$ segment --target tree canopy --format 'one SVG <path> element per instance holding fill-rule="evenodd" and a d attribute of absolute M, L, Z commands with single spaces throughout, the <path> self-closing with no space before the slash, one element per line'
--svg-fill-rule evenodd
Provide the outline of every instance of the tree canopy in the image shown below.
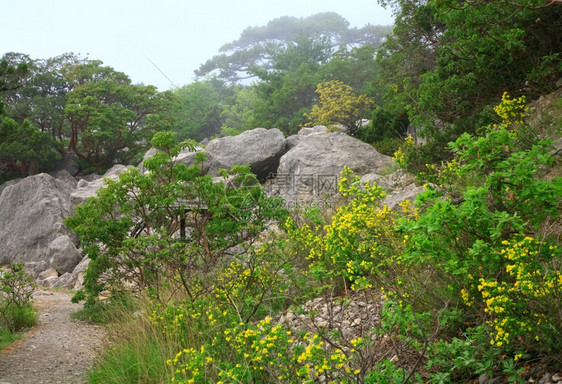
<path fill-rule="evenodd" d="M 560 49 L 562 38 L 562 7 L 554 1 L 532 0 L 521 0 L 513 2 L 495 1 L 441 1 L 396 0 L 383 2 L 393 8 L 396 15 L 394 33 L 382 46 L 378 54 L 382 83 L 387 86 L 387 103 L 401 105 L 409 114 L 411 119 L 420 127 L 424 127 L 428 135 L 439 135 L 447 125 L 447 131 L 454 135 L 482 124 L 489 123 L 494 117 L 489 106 L 498 101 L 504 91 L 508 91 L 515 95 L 524 94 L 534 96 L 550 91 L 562 73 L 562 60 Z"/>
<path fill-rule="evenodd" d="M 52 156 L 35 156 L 35 161 L 40 161 L 37 167 L 27 167 L 14 157 L 16 153 L 22 153 L 22 147 L 30 145 L 22 131 L 31 129 L 49 135 L 50 139 L 42 138 L 33 146 L 51 154 L 44 146 L 49 143 L 63 156 L 70 152 L 74 153 L 85 168 L 102 171 L 116 163 L 132 163 L 142 156 L 153 133 L 171 125 L 171 116 L 158 116 L 169 107 L 170 93 L 159 93 L 154 86 L 133 85 L 127 75 L 104 65 L 101 61 L 86 59 L 70 53 L 53 58 L 32 60 L 29 56 L 17 53 L 6 53 L 2 60 L 4 71 L 0 75 L 3 99 L 6 103 L 6 116 L 13 120 L 2 132 L 7 135 L 10 131 L 11 144 L 3 146 L 0 155 L 9 164 L 21 164 L 17 167 L 24 177 L 31 171 L 49 168 L 52 164 Z M 13 149 L 20 146 L 18 152 Z"/>
<path fill-rule="evenodd" d="M 250 27 L 243 31 L 239 39 L 224 45 L 219 49 L 222 53 L 207 61 L 196 71 L 196 75 L 201 77 L 217 71 L 219 77 L 230 82 L 235 82 L 247 78 L 256 78 L 256 69 L 267 70 L 274 69 L 279 63 L 279 55 L 283 55 L 286 51 L 296 46 L 303 46 L 299 42 L 305 35 L 323 43 L 323 50 L 330 52 L 336 51 L 338 47 L 344 46 L 349 47 L 368 45 L 378 47 L 384 40 L 387 34 L 391 32 L 391 27 L 377 26 L 368 25 L 362 28 L 349 28 L 349 22 L 334 12 L 318 13 L 307 18 L 283 17 L 272 20 L 266 26 L 258 27 Z M 317 46 L 308 52 L 307 61 L 312 59 L 319 54 L 312 52 L 321 47 Z M 327 53 L 317 57 L 321 60 Z"/>

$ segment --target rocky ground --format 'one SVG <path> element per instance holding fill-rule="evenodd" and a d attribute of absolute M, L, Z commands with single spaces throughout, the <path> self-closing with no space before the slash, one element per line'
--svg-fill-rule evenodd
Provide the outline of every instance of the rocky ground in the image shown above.
<path fill-rule="evenodd" d="M 70 314 L 81 308 L 81 304 L 75 304 L 70 301 L 72 295 L 66 292 L 58 291 L 45 291 L 39 290 L 34 293 L 34 304 L 39 314 L 38 324 L 21 339 L 0 352 L 0 384 L 80 384 L 86 382 L 85 375 L 95 356 L 102 346 L 104 338 L 104 331 L 102 327 L 70 318 Z"/>

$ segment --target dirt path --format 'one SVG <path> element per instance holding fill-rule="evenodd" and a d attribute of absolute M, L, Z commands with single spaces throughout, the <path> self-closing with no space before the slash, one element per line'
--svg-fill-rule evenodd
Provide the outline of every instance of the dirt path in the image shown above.
<path fill-rule="evenodd" d="M 38 324 L 21 340 L 17 341 L 0 352 L 0 384 L 78 384 L 85 383 L 85 373 L 91 365 L 96 353 L 102 347 L 104 332 L 102 327 L 71 319 L 70 314 L 81 308 L 81 304 L 73 304 L 70 300 L 72 296 L 70 293 L 54 291 L 39 291 L 34 292 L 34 305 L 37 309 L 39 314 Z"/>

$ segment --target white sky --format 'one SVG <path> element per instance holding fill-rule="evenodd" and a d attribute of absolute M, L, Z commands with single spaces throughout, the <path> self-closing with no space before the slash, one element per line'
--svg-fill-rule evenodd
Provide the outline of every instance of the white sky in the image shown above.
<path fill-rule="evenodd" d="M 0 56 L 7 52 L 18 52 L 30 55 L 34 59 L 45 59 L 69 52 L 101 60 L 107 65 L 127 74 L 133 82 L 156 85 L 162 91 L 173 86 L 147 59 L 152 60 L 178 87 L 194 81 L 194 70 L 218 53 L 218 49 L 224 44 L 237 39 L 245 28 L 266 25 L 268 21 L 283 16 L 305 17 L 321 12 L 336 12 L 349 21 L 352 27 L 361 27 L 367 24 L 380 25 L 390 25 L 393 21 L 390 10 L 382 9 L 375 0 L 150 0 L 35 0 L 15 1 L 3 1 L 0 28 Z"/>

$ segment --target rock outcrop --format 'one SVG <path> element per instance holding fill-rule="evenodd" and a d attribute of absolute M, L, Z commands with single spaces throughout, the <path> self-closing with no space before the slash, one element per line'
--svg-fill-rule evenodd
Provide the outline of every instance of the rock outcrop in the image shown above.
<path fill-rule="evenodd" d="M 196 164 L 196 159 L 199 152 L 206 152 L 200 147 L 194 151 L 184 150 L 179 153 L 174 160 L 176 163 L 180 163 L 184 164 L 189 167 Z M 197 165 L 200 165 L 202 175 L 209 174 L 217 174 L 220 164 L 219 162 L 215 161 L 213 155 L 209 153 L 205 153 L 205 160 Z"/>
<path fill-rule="evenodd" d="M 276 172 L 279 164 L 279 160 L 285 151 L 285 138 L 281 131 L 277 129 L 256 128 L 252 130 L 246 131 L 237 136 L 225 137 L 210 141 L 206 147 L 205 151 L 213 157 L 213 162 L 212 171 L 222 168 L 229 170 L 234 165 L 246 164 L 250 165 L 250 169 L 257 176 L 260 181 L 265 181 L 269 175 Z"/>
<path fill-rule="evenodd" d="M 73 207 L 80 204 L 84 203 L 88 197 L 95 196 L 97 190 L 103 186 L 104 180 L 106 178 L 117 180 L 119 174 L 129 167 L 122 165 L 115 165 L 105 173 L 103 177 L 100 177 L 90 181 L 88 181 L 85 179 L 81 179 L 78 183 L 76 188 L 71 194 L 71 202 Z"/>
<path fill-rule="evenodd" d="M 76 268 L 83 259 L 81 252 L 77 249 L 78 239 L 64 224 L 64 219 L 72 214 L 76 205 L 84 202 L 88 197 L 93 196 L 103 184 L 103 177 L 99 176 L 83 179 L 78 182 L 67 170 L 54 171 L 51 175 L 43 173 L 2 185 L 0 197 L 0 265 L 10 264 L 14 262 L 26 264 L 25 270 L 36 278 L 43 281 L 47 287 L 57 283 L 65 275 L 68 284 L 78 281 L 81 271 L 76 272 Z M 103 176 L 117 180 L 119 173 L 127 168 L 122 165 L 116 165 Z"/>
<path fill-rule="evenodd" d="M 281 157 L 275 180 L 270 183 L 268 187 L 270 192 L 282 196 L 285 200 L 296 204 L 321 199 L 325 196 L 331 196 L 337 194 L 337 185 L 343 165 L 347 166 L 359 176 L 369 173 L 378 173 L 391 168 L 393 163 L 391 158 L 381 154 L 368 144 L 362 142 L 343 133 L 327 132 L 325 127 L 320 126 L 312 128 L 306 128 L 300 131 L 298 140 L 292 139 L 294 146 L 286 154 Z"/>
<path fill-rule="evenodd" d="M 69 229 L 63 224 L 63 220 L 72 213 L 70 198 L 73 186 L 44 173 L 28 177 L 4 189 L 0 197 L 0 264 L 8 264 L 12 262 L 49 262 L 49 245 L 60 236 L 74 237 Z"/>
<path fill-rule="evenodd" d="M 328 132 L 326 127 L 319 126 L 308 128 L 286 139 L 278 129 L 257 128 L 234 137 L 225 137 L 210 141 L 206 147 L 199 147 L 196 152 L 183 151 L 174 160 L 189 165 L 193 165 L 198 152 L 206 152 L 206 159 L 201 165 L 201 173 L 216 176 L 220 168 L 229 169 L 234 165 L 247 164 L 263 183 L 267 180 L 266 189 L 270 194 L 283 196 L 290 204 L 302 202 L 306 203 L 325 195 L 331 196 L 337 194 L 337 184 L 342 166 L 347 165 L 358 175 L 389 184 L 401 184 L 390 178 L 381 177 L 379 172 L 389 170 L 394 164 L 389 157 L 380 154 L 371 146 L 340 132 Z M 104 184 L 104 178 L 116 179 L 128 167 L 118 164 L 103 175 L 73 176 L 77 169 L 69 158 L 59 169 L 51 174 L 40 174 L 0 185 L 0 265 L 15 262 L 26 262 L 26 269 L 44 286 L 51 287 L 78 288 L 83 282 L 83 274 L 90 260 L 77 248 L 78 240 L 64 224 L 63 220 L 73 213 L 74 207 L 94 195 Z M 157 151 L 153 149 L 146 153 L 143 161 Z M 144 167 L 142 161 L 138 168 Z"/>
<path fill-rule="evenodd" d="M 63 235 L 53 240 L 49 245 L 47 252 L 47 256 L 49 259 L 49 265 L 60 275 L 71 272 L 82 259 L 82 255 L 81 254 L 70 237 L 66 235 Z"/>

